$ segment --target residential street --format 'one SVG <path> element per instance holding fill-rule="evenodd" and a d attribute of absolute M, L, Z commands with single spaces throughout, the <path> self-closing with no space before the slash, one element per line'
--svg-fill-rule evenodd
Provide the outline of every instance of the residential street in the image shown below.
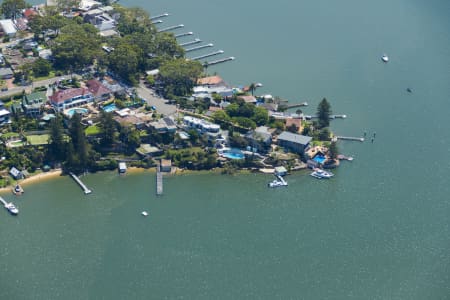
<path fill-rule="evenodd" d="M 155 107 L 158 113 L 164 114 L 166 116 L 172 115 L 172 114 L 176 113 L 176 106 L 174 105 L 166 104 L 167 100 L 159 97 L 155 96 L 153 90 L 150 89 L 145 86 L 144 82 L 140 82 L 140 84 L 138 88 L 136 88 L 137 93 L 139 97 L 144 98 L 150 106 L 155 106 Z"/>

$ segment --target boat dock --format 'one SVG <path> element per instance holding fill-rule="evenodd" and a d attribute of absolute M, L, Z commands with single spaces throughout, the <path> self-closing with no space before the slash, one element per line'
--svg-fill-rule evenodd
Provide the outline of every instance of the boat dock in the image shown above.
<path fill-rule="evenodd" d="M 162 195 L 163 193 L 163 175 L 161 171 L 161 166 L 159 165 L 157 166 L 156 183 L 156 190 L 157 188 L 156 194 L 158 195 Z"/>
<path fill-rule="evenodd" d="M 297 103 L 289 104 L 282 107 L 286 107 L 288 109 L 299 107 L 309 106 L 308 105 L 308 103 L 307 102 L 303 102 L 301 103 Z"/>
<path fill-rule="evenodd" d="M 171 26 L 157 30 L 158 33 L 164 32 L 177 29 L 182 28 L 185 26 L 182 24 L 180 24 L 178 25 Z"/>
<path fill-rule="evenodd" d="M 92 191 L 86 187 L 86 186 L 76 175 L 71 172 L 69 173 L 72 178 L 78 183 L 83 190 L 85 194 L 90 194 Z"/>
<path fill-rule="evenodd" d="M 188 52 L 200 50 L 206 48 L 215 46 L 211 43 L 208 44 L 199 46 L 186 49 L 185 48 L 185 52 Z"/>
<path fill-rule="evenodd" d="M 222 54 L 225 52 L 222 50 L 218 50 L 218 51 L 203 55 L 202 55 L 192 58 L 192 60 L 198 60 L 206 58 L 217 55 Z"/>
<path fill-rule="evenodd" d="M 364 142 L 365 139 L 362 137 L 356 137 L 340 136 L 336 136 L 335 138 L 339 140 L 343 140 L 356 141 Z"/>
<path fill-rule="evenodd" d="M 343 114 L 340 114 L 336 115 L 330 115 L 329 118 L 332 119 L 343 119 L 347 118 L 347 115 Z M 304 115 L 305 119 L 309 120 L 318 118 L 318 116 L 316 115 Z"/>
<path fill-rule="evenodd" d="M 201 39 L 195 38 L 197 39 L 195 39 L 192 41 L 187 42 L 179 44 L 179 45 L 183 47 L 186 46 L 200 43 L 201 41 L 202 43 Z"/>
<path fill-rule="evenodd" d="M 186 32 L 184 33 L 177 34 L 173 37 L 178 38 L 188 36 L 193 35 L 193 32 Z"/>
<path fill-rule="evenodd" d="M 221 63 L 228 62 L 226 61 L 231 61 L 235 59 L 235 57 L 229 57 L 227 58 L 221 59 L 213 61 L 207 62 L 205 64 L 206 66 L 215 65 Z"/>
<path fill-rule="evenodd" d="M 0 203 L 1 201 L 4 206 L 8 204 L 8 202 L 6 202 L 6 200 L 1 197 L 0 198 Z"/>
<path fill-rule="evenodd" d="M 169 13 L 164 13 L 162 14 L 151 17 L 150 16 L 150 20 L 153 20 L 151 21 L 162 18 L 169 16 Z"/>

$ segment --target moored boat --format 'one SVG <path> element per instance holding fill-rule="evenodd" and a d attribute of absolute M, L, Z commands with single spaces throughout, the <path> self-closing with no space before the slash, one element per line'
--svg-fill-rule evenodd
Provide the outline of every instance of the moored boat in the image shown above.
<path fill-rule="evenodd" d="M 334 176 L 334 174 L 330 172 L 320 169 L 316 168 L 310 175 L 316 178 L 321 179 L 328 179 Z"/>
<path fill-rule="evenodd" d="M 6 203 L 4 206 L 11 214 L 16 215 L 20 212 L 19 211 L 17 207 L 12 203 Z"/>
<path fill-rule="evenodd" d="M 382 60 L 382 61 L 387 63 L 389 61 L 389 57 L 385 54 L 383 54 L 381 58 Z"/>
<path fill-rule="evenodd" d="M 20 194 L 24 193 L 24 191 L 22 187 L 18 184 L 16 184 L 14 188 L 13 187 L 12 192 L 16 195 L 22 195 Z"/>

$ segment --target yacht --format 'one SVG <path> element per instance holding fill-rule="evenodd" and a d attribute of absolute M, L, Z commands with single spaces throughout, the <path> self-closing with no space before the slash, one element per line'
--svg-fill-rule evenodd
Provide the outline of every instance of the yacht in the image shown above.
<path fill-rule="evenodd" d="M 22 187 L 18 184 L 16 184 L 16 185 L 13 189 L 13 193 L 16 195 L 22 195 L 20 194 L 24 193 L 24 191 Z"/>
<path fill-rule="evenodd" d="M 12 203 L 6 203 L 4 206 L 11 214 L 16 215 L 20 212 L 19 211 L 17 207 Z"/>
<path fill-rule="evenodd" d="M 387 63 L 389 61 L 389 57 L 385 54 L 383 54 L 381 58 L 382 60 L 382 61 Z"/>
<path fill-rule="evenodd" d="M 328 179 L 334 176 L 334 174 L 321 169 L 314 169 L 314 170 L 310 175 L 316 178 L 321 179 Z"/>
<path fill-rule="evenodd" d="M 141 214 L 142 216 L 147 217 L 148 216 L 148 212 L 146 211 L 142 211 Z"/>

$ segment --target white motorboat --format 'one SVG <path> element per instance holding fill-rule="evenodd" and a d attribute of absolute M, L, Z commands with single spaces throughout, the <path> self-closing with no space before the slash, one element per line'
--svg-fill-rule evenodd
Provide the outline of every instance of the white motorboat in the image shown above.
<path fill-rule="evenodd" d="M 383 54 L 381 58 L 382 60 L 382 61 L 387 63 L 389 61 L 389 57 L 385 54 Z"/>
<path fill-rule="evenodd" d="M 19 211 L 17 207 L 12 203 L 6 203 L 4 206 L 11 214 L 16 215 L 20 212 Z"/>
<path fill-rule="evenodd" d="M 288 185 L 286 181 L 282 182 L 284 181 L 276 180 L 274 180 L 268 183 L 268 187 L 272 188 L 286 186 Z"/>
<path fill-rule="evenodd" d="M 148 216 L 148 212 L 146 211 L 142 211 L 141 214 L 142 216 L 147 217 Z"/>
<path fill-rule="evenodd" d="M 314 170 L 310 175 L 316 178 L 321 179 L 328 179 L 334 176 L 334 174 L 330 172 L 320 169 L 314 169 Z"/>

